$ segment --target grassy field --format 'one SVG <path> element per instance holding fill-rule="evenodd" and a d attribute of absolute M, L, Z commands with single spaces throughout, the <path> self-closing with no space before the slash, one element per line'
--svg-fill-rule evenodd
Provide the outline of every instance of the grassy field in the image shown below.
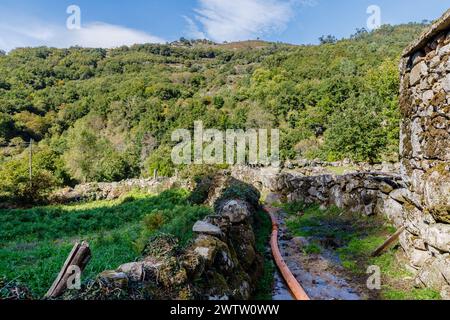
<path fill-rule="evenodd" d="M 183 245 L 192 238 L 192 225 L 198 220 L 211 213 L 211 209 L 203 206 L 193 206 L 187 201 L 189 194 L 186 190 L 170 190 L 157 195 L 133 193 L 114 201 L 100 201 L 83 204 L 41 207 L 24 210 L 0 210 L 0 277 L 4 277 L 10 281 L 16 281 L 29 287 L 36 298 L 42 297 L 49 288 L 75 242 L 81 240 L 89 241 L 93 256 L 83 275 L 83 280 L 92 278 L 105 269 L 115 269 L 121 264 L 132 261 L 138 258 L 148 238 L 157 233 L 175 234 Z"/>
<path fill-rule="evenodd" d="M 386 240 L 389 235 L 396 231 L 382 217 L 368 217 L 362 214 L 346 212 L 336 207 L 321 210 L 318 205 L 307 206 L 301 203 L 282 204 L 284 209 L 289 215 L 287 223 L 288 229 L 296 236 L 309 237 L 313 239 L 326 239 L 333 247 L 343 267 L 352 275 L 365 280 L 367 276 L 366 272 L 368 267 L 374 265 L 380 267 L 382 275 L 382 287 L 378 297 L 382 299 L 405 300 L 433 300 L 441 298 L 439 293 L 429 289 L 419 289 L 413 287 L 413 276 L 405 267 L 407 262 L 404 256 L 394 247 L 379 257 L 373 258 L 369 255 Z M 323 243 L 313 242 L 303 250 L 307 253 L 321 253 Z"/>

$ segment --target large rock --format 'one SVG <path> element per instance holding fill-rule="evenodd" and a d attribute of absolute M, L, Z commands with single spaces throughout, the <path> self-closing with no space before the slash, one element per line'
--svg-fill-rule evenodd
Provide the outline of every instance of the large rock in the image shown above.
<path fill-rule="evenodd" d="M 428 75 L 428 69 L 426 63 L 422 61 L 420 63 L 413 67 L 410 74 L 410 84 L 411 86 L 415 85 L 419 83 L 421 78 Z"/>
<path fill-rule="evenodd" d="M 421 236 L 427 244 L 441 251 L 446 252 L 450 252 L 450 224 L 432 224 L 434 225 L 424 226 L 420 231 Z"/>
<path fill-rule="evenodd" d="M 404 209 L 402 204 L 387 196 L 379 199 L 377 205 L 376 212 L 381 214 L 386 217 L 397 227 L 403 226 L 404 220 Z"/>
<path fill-rule="evenodd" d="M 435 259 L 430 263 L 425 264 L 425 265 L 418 274 L 416 280 L 416 284 L 422 284 L 427 287 L 440 291 L 445 287 L 450 284 L 450 256 L 445 258 L 441 258 Z"/>
<path fill-rule="evenodd" d="M 408 191 L 409 190 L 401 188 L 403 189 L 397 189 L 393 191 L 389 194 L 389 197 L 402 204 L 405 203 L 408 195 Z"/>
<path fill-rule="evenodd" d="M 448 93 L 450 93 L 450 74 L 446 74 L 448 75 L 442 80 L 442 88 Z"/>
<path fill-rule="evenodd" d="M 127 275 L 127 277 L 134 281 L 139 281 L 143 280 L 144 274 L 145 274 L 143 264 L 142 262 L 131 262 L 133 263 L 129 263 L 121 265 L 116 271 L 119 273 L 123 273 Z"/>
<path fill-rule="evenodd" d="M 194 224 L 193 228 L 193 232 L 200 234 L 212 235 L 213 236 L 221 237 L 224 235 L 219 227 L 205 221 L 199 221 Z"/>
<path fill-rule="evenodd" d="M 102 272 L 99 276 L 100 279 L 105 282 L 110 286 L 119 288 L 123 289 L 127 287 L 128 283 L 128 278 L 127 274 L 123 272 L 119 272 L 111 270 L 107 270 L 107 271 Z"/>
<path fill-rule="evenodd" d="M 419 268 L 423 267 L 432 256 L 432 254 L 428 251 L 419 250 L 415 248 L 414 247 L 411 251 L 409 257 L 410 255 L 411 265 L 414 267 Z"/>
<path fill-rule="evenodd" d="M 223 206 L 220 213 L 223 216 L 229 218 L 230 222 L 234 224 L 238 223 L 242 223 L 245 220 L 249 218 L 251 214 L 249 208 L 248 209 L 248 204 L 240 200 L 228 200 Z"/>

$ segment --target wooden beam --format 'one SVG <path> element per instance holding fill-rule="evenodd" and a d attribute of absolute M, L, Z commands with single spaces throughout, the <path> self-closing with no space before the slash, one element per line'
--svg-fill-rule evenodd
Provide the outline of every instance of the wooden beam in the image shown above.
<path fill-rule="evenodd" d="M 394 234 L 390 237 L 379 247 L 371 254 L 371 257 L 376 257 L 380 255 L 389 247 L 395 243 L 399 238 L 405 229 L 405 227 L 403 226 Z"/>
<path fill-rule="evenodd" d="M 67 280 L 72 275 L 68 271 L 69 267 L 76 266 L 80 268 L 81 272 L 84 270 L 91 258 L 91 253 L 88 242 L 82 242 L 81 244 L 77 242 L 72 249 L 64 264 L 57 277 L 45 296 L 45 298 L 56 298 L 62 295 L 67 288 Z"/>

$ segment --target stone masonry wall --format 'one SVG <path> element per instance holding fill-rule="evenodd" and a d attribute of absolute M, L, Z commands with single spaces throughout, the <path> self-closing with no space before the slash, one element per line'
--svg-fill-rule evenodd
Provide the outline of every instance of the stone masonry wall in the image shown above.
<path fill-rule="evenodd" d="M 384 215 L 397 227 L 404 226 L 404 206 L 413 206 L 412 201 L 417 201 L 410 194 L 401 177 L 397 175 L 372 172 L 361 172 L 342 175 L 326 175 L 306 176 L 302 174 L 290 172 L 280 172 L 276 170 L 266 168 L 256 169 L 242 167 L 232 170 L 232 177 L 255 185 L 266 197 L 266 202 L 276 202 L 282 200 L 286 200 L 290 202 L 297 201 L 320 204 L 326 206 L 335 205 L 340 208 L 369 216 L 374 215 Z"/>
<path fill-rule="evenodd" d="M 383 215 L 388 219 L 398 228 L 406 226 L 405 232 L 401 235 L 400 244 L 410 261 L 411 270 L 415 270 L 417 286 L 425 286 L 440 291 L 443 298 L 449 299 L 450 271 L 450 261 L 449 257 L 450 245 L 450 225 L 436 222 L 433 217 L 420 209 L 422 205 L 420 196 L 410 190 L 402 177 L 397 175 L 365 172 L 342 175 L 327 175 L 307 176 L 297 173 L 289 173 L 274 169 L 239 167 L 231 170 L 231 175 L 237 179 L 254 184 L 266 197 L 266 202 L 276 202 L 282 200 L 321 204 L 325 206 L 335 205 L 346 210 L 367 215 Z"/>
<path fill-rule="evenodd" d="M 401 171 L 411 196 L 415 198 L 415 205 L 405 207 L 405 220 L 406 232 L 402 234 L 401 243 L 411 260 L 412 265 L 418 270 L 417 284 L 442 290 L 444 295 L 449 293 L 450 271 L 450 105 L 450 10 L 434 24 L 414 43 L 405 51 L 400 65 L 401 79 L 400 101 L 403 118 L 401 132 Z"/>

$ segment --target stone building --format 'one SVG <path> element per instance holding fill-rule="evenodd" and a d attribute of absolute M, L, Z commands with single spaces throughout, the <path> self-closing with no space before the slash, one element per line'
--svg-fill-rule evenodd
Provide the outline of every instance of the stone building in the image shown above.
<path fill-rule="evenodd" d="M 403 121 L 401 131 L 401 172 L 408 189 L 408 204 L 403 207 L 404 222 L 406 229 L 401 238 L 401 243 L 411 261 L 412 266 L 418 271 L 417 284 L 440 290 L 445 298 L 450 296 L 450 215 L 450 9 L 418 39 L 404 51 L 400 67 L 401 77 L 400 102 Z"/>

